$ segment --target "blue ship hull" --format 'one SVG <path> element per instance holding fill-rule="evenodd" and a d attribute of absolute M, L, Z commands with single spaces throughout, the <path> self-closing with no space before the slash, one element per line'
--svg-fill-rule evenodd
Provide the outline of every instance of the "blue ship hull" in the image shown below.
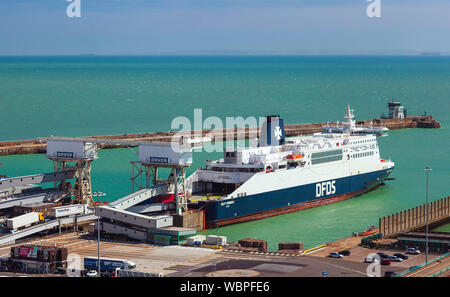
<path fill-rule="evenodd" d="M 219 226 L 262 218 L 300 210 L 336 202 L 360 195 L 373 189 L 382 184 L 394 168 L 383 170 L 336 179 L 335 180 L 336 191 L 333 195 L 328 195 L 318 198 L 316 196 L 316 183 L 308 184 L 290 188 L 234 198 L 225 200 L 218 200 L 202 201 L 193 207 L 205 210 L 205 218 L 206 228 L 213 228 Z"/>

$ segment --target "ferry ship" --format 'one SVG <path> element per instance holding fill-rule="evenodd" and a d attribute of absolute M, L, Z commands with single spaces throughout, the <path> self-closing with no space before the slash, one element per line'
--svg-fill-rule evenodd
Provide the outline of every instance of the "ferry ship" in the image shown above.
<path fill-rule="evenodd" d="M 377 136 L 387 136 L 387 132 L 389 129 L 385 127 L 381 126 L 374 127 L 372 122 L 370 122 L 369 126 L 356 126 L 355 121 L 354 110 L 350 109 L 350 105 L 347 105 L 347 112 L 344 117 L 345 119 L 340 126 L 338 122 L 336 126 L 331 126 L 327 125 L 322 127 L 322 131 L 325 133 L 349 133 L 353 135 L 363 134 L 361 135 L 369 134 L 373 134 Z"/>
<path fill-rule="evenodd" d="M 189 208 L 205 210 L 206 229 L 241 222 L 253 220 L 319 206 L 340 201 L 360 195 L 374 189 L 383 183 L 394 169 L 394 162 L 381 158 L 377 138 L 380 133 L 374 133 L 369 126 L 365 134 L 363 128 L 355 131 L 353 115 L 348 107 L 346 120 L 350 123 L 339 130 L 323 131 L 312 135 L 286 138 L 283 121 L 279 116 L 267 116 L 261 128 L 257 146 L 225 150 L 223 159 L 206 162 L 205 168 L 200 168 L 186 179 L 186 193 L 190 200 Z"/>

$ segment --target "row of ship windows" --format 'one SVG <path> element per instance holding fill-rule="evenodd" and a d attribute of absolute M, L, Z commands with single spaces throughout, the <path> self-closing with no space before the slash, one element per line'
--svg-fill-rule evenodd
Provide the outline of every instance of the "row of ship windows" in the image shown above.
<path fill-rule="evenodd" d="M 373 142 L 376 140 L 372 139 L 367 139 L 369 140 L 365 140 L 350 142 L 350 144 L 354 144 L 365 143 Z"/>
<path fill-rule="evenodd" d="M 353 153 L 352 158 L 358 158 L 363 157 L 370 156 L 374 155 L 374 151 L 370 151 L 361 153 L 354 154 Z"/>

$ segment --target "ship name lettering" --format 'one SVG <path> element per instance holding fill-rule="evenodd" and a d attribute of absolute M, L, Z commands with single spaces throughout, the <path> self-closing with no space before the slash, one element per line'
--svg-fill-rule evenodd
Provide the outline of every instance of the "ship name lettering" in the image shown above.
<path fill-rule="evenodd" d="M 316 197 L 322 197 L 322 196 L 335 194 L 336 192 L 335 180 L 331 181 L 329 181 L 318 183 L 316 185 Z"/>

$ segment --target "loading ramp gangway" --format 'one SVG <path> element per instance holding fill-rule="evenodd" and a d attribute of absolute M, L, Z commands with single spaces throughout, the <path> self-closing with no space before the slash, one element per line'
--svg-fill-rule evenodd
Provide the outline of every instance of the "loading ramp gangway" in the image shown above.
<path fill-rule="evenodd" d="M 0 198 L 0 210 L 10 208 L 17 205 L 23 205 L 32 203 L 55 202 L 62 198 L 66 197 L 67 193 L 61 190 L 55 189 L 46 189 L 32 192 L 23 193 L 3 198 Z"/>
<path fill-rule="evenodd" d="M 54 172 L 50 173 L 30 175 L 26 176 L 22 176 L 3 179 L 0 182 L 0 189 L 4 189 L 14 187 L 32 184 L 36 184 L 43 183 L 52 182 L 69 179 L 73 178 L 75 175 L 75 170 L 66 170 L 64 171 Z"/>
<path fill-rule="evenodd" d="M 0 238 L 0 245 L 12 244 L 17 240 L 43 231 L 52 229 L 61 225 L 77 223 L 85 221 L 96 220 L 97 216 L 93 213 L 86 214 L 73 217 L 67 217 L 53 220 L 30 227 L 19 231 L 13 234 L 1 237 Z"/>
<path fill-rule="evenodd" d="M 169 190 L 169 184 L 159 184 L 148 188 L 142 189 L 115 201 L 108 204 L 109 207 L 115 207 L 113 208 L 124 210 L 129 208 L 153 197 L 158 195 L 167 194 Z"/>

